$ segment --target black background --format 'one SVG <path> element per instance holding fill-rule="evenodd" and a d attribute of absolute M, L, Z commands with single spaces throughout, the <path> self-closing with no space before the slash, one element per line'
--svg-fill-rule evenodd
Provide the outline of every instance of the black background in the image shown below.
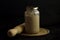
<path fill-rule="evenodd" d="M 60 0 L 0 0 L 0 35 L 2 36 L 0 38 L 1 38 L 1 40 L 3 40 L 6 39 L 7 40 L 7 38 L 10 38 L 7 36 L 7 31 L 8 31 L 8 29 L 15 27 L 15 26 L 24 22 L 24 12 L 25 12 L 25 9 L 27 5 L 33 5 L 33 6 L 38 6 L 39 7 L 39 11 L 40 11 L 40 17 L 42 17 L 40 18 L 41 19 L 41 27 L 48 27 L 48 28 L 51 27 L 52 31 L 54 28 L 60 28 L 59 26 L 55 26 L 55 25 L 60 25 Z M 51 26 L 53 26 L 54 28 L 52 28 Z M 57 30 L 57 29 L 55 29 L 55 30 Z M 58 32 L 56 31 L 56 32 Z M 59 31 L 60 32 L 60 31 Z M 55 39 L 55 38 L 54 39 Z M 8 40 L 9 40 L 9 39 Z"/>

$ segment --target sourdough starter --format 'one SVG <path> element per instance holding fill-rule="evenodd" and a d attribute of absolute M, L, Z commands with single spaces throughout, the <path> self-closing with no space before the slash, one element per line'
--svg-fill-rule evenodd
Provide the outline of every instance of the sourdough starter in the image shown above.
<path fill-rule="evenodd" d="M 29 10 L 25 12 L 25 31 L 28 33 L 38 33 L 40 31 L 39 22 L 39 11 L 36 9 L 31 9 L 33 10 Z"/>

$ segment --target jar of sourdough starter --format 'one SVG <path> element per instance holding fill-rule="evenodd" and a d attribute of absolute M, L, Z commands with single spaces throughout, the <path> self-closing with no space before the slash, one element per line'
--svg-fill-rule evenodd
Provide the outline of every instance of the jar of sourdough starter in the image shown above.
<path fill-rule="evenodd" d="M 25 13 L 25 29 L 26 33 L 33 33 L 31 34 L 35 33 L 38 33 L 40 31 L 39 20 L 39 14 L 38 7 L 27 7 Z"/>

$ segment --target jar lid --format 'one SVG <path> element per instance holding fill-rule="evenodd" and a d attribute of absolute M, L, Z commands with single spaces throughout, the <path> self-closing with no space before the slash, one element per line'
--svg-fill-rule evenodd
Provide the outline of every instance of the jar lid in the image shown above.
<path fill-rule="evenodd" d="M 38 7 L 34 7 L 33 9 L 38 9 Z"/>

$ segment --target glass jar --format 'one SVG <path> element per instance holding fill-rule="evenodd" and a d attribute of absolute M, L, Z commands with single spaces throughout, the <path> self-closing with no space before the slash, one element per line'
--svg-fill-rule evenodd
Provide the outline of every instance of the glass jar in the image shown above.
<path fill-rule="evenodd" d="M 39 14 L 38 7 L 27 7 L 25 13 L 25 29 L 26 33 L 38 33 L 40 31 L 39 20 Z"/>

